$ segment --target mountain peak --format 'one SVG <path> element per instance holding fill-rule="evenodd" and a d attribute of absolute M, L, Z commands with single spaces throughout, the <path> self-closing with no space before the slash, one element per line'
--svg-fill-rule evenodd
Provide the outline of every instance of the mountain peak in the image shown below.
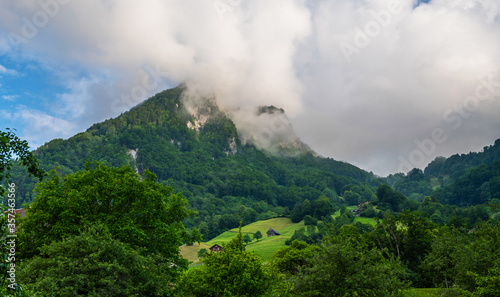
<path fill-rule="evenodd" d="M 253 109 L 241 109 L 231 114 L 232 118 L 236 125 L 243 144 L 248 143 L 252 143 L 257 147 L 266 151 L 272 154 L 284 154 L 290 156 L 309 152 L 315 154 L 310 147 L 301 141 L 296 135 L 292 125 L 284 110 L 272 105 L 270 106 L 261 106 Z"/>
<path fill-rule="evenodd" d="M 272 105 L 268 106 L 259 106 L 257 109 L 256 113 L 258 116 L 262 114 L 285 114 L 285 112 L 282 108 L 278 108 Z"/>

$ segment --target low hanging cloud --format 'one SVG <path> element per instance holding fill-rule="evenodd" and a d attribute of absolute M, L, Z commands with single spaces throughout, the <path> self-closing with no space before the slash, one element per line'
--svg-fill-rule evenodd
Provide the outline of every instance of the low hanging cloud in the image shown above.
<path fill-rule="evenodd" d="M 382 174 L 406 171 L 414 167 L 423 167 L 437 156 L 478 150 L 500 137 L 498 128 L 500 124 L 498 96 L 500 92 L 498 71 L 500 67 L 500 33 L 498 4 L 494 1 L 444 1 L 434 0 L 416 7 L 414 1 L 324 1 L 313 8 L 314 32 L 298 52 L 299 79 L 306 85 L 304 111 L 294 120 L 295 128 L 302 138 L 321 154 L 337 157 Z M 460 114 L 468 97 L 473 95 L 484 79 L 492 82 L 494 88 L 486 100 L 476 100 L 464 116 Z M 439 133 L 439 139 L 433 139 L 433 133 Z M 450 117 L 460 118 L 460 125 L 455 125 L 458 120 Z"/>
<path fill-rule="evenodd" d="M 147 2 L 108 0 L 73 1 L 69 0 L 0 1 L 0 53 L 34 61 L 62 82 L 68 91 L 56 96 L 50 115 L 73 124 L 76 130 L 83 130 L 95 122 L 116 116 L 161 90 L 186 82 L 192 95 L 205 96 L 215 95 L 222 109 L 233 112 L 236 124 L 248 127 L 251 120 L 241 115 L 241 110 L 252 110 L 259 105 L 273 105 L 285 110 L 300 138 L 319 154 L 350 162 L 379 174 L 408 169 L 400 165 L 406 161 L 412 166 L 422 167 L 436 156 L 479 149 L 499 137 L 498 100 L 493 97 L 475 102 L 466 100 L 489 75 L 495 89 L 500 80 L 495 75 L 500 67 L 500 35 L 499 6 L 496 0 L 433 0 L 426 4 L 410 0 L 318 1 L 294 0 L 218 0 L 212 1 L 192 0 L 178 1 L 152 0 Z M 444 136 L 433 140 L 436 129 L 443 129 Z M 45 135 L 47 142 L 52 135 Z"/>

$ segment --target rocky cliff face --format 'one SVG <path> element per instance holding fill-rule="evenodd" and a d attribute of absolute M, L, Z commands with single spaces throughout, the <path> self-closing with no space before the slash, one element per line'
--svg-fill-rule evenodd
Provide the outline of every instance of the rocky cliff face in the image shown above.
<path fill-rule="evenodd" d="M 302 152 L 312 152 L 311 148 L 305 144 L 296 136 L 291 123 L 284 110 L 273 106 L 260 106 L 251 111 L 238 112 L 233 116 L 233 120 L 236 124 L 240 136 L 243 144 L 248 143 L 253 143 L 259 148 L 267 151 L 273 154 L 283 153 L 290 154 L 299 154 Z"/>

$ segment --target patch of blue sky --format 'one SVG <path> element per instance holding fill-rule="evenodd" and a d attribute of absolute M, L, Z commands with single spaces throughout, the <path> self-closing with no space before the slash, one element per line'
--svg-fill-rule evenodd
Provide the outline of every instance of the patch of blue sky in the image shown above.
<path fill-rule="evenodd" d="M 65 86 L 61 84 L 55 75 L 35 61 L 17 59 L 7 56 L 0 56 L 0 62 L 1 68 L 6 70 L 0 72 L 0 129 L 10 128 L 14 128 L 21 132 L 24 128 L 24 124 L 19 117 L 14 116 L 23 109 L 36 110 L 44 113 L 51 114 L 51 108 L 55 102 L 58 94 L 62 93 L 67 90 Z"/>
<path fill-rule="evenodd" d="M 427 4 L 433 0 L 417 0 L 416 2 L 415 0 L 414 8 L 415 8 L 422 4 Z"/>

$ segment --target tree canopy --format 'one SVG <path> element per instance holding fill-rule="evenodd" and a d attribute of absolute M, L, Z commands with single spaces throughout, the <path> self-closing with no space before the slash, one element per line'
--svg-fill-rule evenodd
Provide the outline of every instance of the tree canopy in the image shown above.
<path fill-rule="evenodd" d="M 24 284 L 29 284 L 37 293 L 47 297 L 54 296 L 160 296 L 169 290 L 169 278 L 165 278 L 171 265 L 159 255 L 142 255 L 139 250 L 132 249 L 126 244 L 114 238 L 109 230 L 104 224 L 87 226 L 79 235 L 65 238 L 61 241 L 55 241 L 42 247 L 40 255 L 36 256 L 27 263 L 20 272 L 19 277 Z"/>
<path fill-rule="evenodd" d="M 240 228 L 239 234 L 227 244 L 222 244 L 222 250 L 218 252 L 207 252 L 204 258 L 202 267 L 189 270 L 180 283 L 178 290 L 179 296 L 221 297 L 240 296 L 287 296 L 290 286 L 284 282 L 281 275 L 267 266 L 262 265 L 262 261 L 260 257 L 251 252 L 245 251 L 245 246 Z"/>
<path fill-rule="evenodd" d="M 140 252 L 144 257 L 156 255 L 171 266 L 162 276 L 169 281 L 175 279 L 182 269 L 187 268 L 187 261 L 180 256 L 179 246 L 185 242 L 199 241 L 201 237 L 195 228 L 191 233 L 187 231 L 181 221 L 196 214 L 186 208 L 187 202 L 180 194 L 172 194 L 172 188 L 157 184 L 154 174 L 146 172 L 144 180 L 129 167 L 112 168 L 99 163 L 88 163 L 85 170 L 61 178 L 57 173 L 53 172 L 51 176 L 37 187 L 38 196 L 26 211 L 27 215 L 21 222 L 18 233 L 20 257 L 27 261 L 36 256 L 38 265 L 45 265 L 39 256 L 50 255 L 57 257 L 57 253 L 72 248 L 65 246 L 77 243 L 69 239 L 81 236 L 82 232 L 96 224 L 104 226 L 109 232 L 109 237 L 126 245 L 122 250 L 127 253 L 127 247 Z M 91 249 L 81 252 L 90 255 L 102 253 L 106 248 L 102 250 Z M 85 235 L 81 240 L 90 240 Z M 54 242 L 64 242 L 59 245 Z M 79 253 L 75 253 L 75 259 Z"/>
<path fill-rule="evenodd" d="M 41 180 L 45 174 L 45 171 L 40 168 L 37 160 L 29 149 L 28 141 L 24 140 L 21 140 L 12 130 L 8 129 L 7 132 L 0 131 L 0 183 L 4 181 L 6 182 L 11 176 L 9 171 L 13 168 L 15 161 L 19 161 L 21 165 L 26 167 L 29 174 L 34 176 Z M 5 189 L 1 183 L 0 186 L 0 196 L 4 196 Z"/>

